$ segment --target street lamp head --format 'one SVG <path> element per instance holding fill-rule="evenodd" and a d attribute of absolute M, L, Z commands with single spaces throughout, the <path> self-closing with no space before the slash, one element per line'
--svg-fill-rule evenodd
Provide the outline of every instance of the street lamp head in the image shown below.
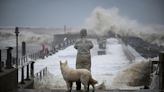
<path fill-rule="evenodd" d="M 20 34 L 19 33 L 19 28 L 17 27 L 16 26 L 15 31 L 16 35 Z"/>

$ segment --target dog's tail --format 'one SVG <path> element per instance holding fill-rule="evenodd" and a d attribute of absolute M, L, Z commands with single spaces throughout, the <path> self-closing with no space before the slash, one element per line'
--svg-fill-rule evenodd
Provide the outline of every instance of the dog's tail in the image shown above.
<path fill-rule="evenodd" d="M 91 77 L 90 79 L 90 83 L 93 84 L 93 85 L 98 83 L 98 81 L 97 81 Z"/>

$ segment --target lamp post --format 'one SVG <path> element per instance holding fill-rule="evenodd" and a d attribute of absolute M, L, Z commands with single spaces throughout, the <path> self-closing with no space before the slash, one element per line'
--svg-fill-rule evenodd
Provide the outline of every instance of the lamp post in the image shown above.
<path fill-rule="evenodd" d="M 18 27 L 15 28 L 16 40 L 16 66 L 18 69 L 18 41 L 19 29 Z"/>

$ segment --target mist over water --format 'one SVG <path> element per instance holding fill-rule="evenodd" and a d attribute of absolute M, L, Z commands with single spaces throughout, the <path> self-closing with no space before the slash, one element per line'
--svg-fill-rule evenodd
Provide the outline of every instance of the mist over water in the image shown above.
<path fill-rule="evenodd" d="M 105 9 L 101 7 L 96 7 L 91 14 L 86 20 L 85 24 L 84 25 L 90 32 L 88 33 L 93 33 L 99 36 L 102 36 L 108 33 L 108 31 L 111 31 L 122 36 L 132 36 L 139 37 L 146 41 L 156 44 L 164 46 L 164 26 L 162 25 L 148 25 L 137 22 L 137 20 L 134 20 L 121 15 L 119 12 L 119 9 L 115 7 L 109 9 Z M 149 17 L 148 15 L 147 17 Z"/>
<path fill-rule="evenodd" d="M 19 43 L 20 46 L 22 44 L 20 43 L 24 41 L 28 44 L 26 45 L 39 45 L 42 46 L 40 45 L 44 43 L 48 44 L 52 44 L 51 43 L 53 39 L 53 35 L 59 31 L 54 32 L 56 31 L 52 29 L 52 30 L 45 29 L 43 28 L 44 29 L 28 28 L 20 28 L 19 31 L 18 39 Z M 16 46 L 16 42 L 15 29 L 13 28 L 3 28 L 1 29 L 0 30 L 0 48 L 3 49 L 8 46 L 16 47 L 14 46 Z"/>
<path fill-rule="evenodd" d="M 109 31 L 111 31 L 122 36 L 132 36 L 139 37 L 146 41 L 156 44 L 164 46 L 164 25 L 148 25 L 137 22 L 137 20 L 134 20 L 121 15 L 118 8 L 114 7 L 109 9 L 105 9 L 101 7 L 96 7 L 91 13 L 91 14 L 86 20 L 84 24 L 84 27 L 88 29 L 88 33 L 91 34 L 95 35 L 100 36 L 106 35 Z M 46 42 L 50 43 L 51 42 L 53 38 L 53 34 L 64 33 L 64 28 L 59 29 L 47 28 L 38 28 L 38 29 L 28 27 L 30 28 L 21 28 L 20 30 L 19 41 L 25 41 L 28 43 L 38 43 L 40 44 Z M 15 45 L 15 37 L 14 28 L 3 28 L 5 29 L 0 29 L 0 41 L 1 41 L 5 40 L 7 43 L 9 42 L 11 46 Z M 79 33 L 80 29 L 81 28 L 78 29 L 72 28 L 72 30 L 70 29 L 68 30 L 67 28 L 67 32 L 74 32 Z"/>
<path fill-rule="evenodd" d="M 19 33 L 18 38 L 20 45 L 22 41 L 24 41 L 28 44 L 34 44 L 36 45 L 47 44 L 51 46 L 53 44 L 51 44 L 53 40 L 54 35 L 57 34 L 74 33 L 78 32 L 78 34 L 80 29 L 75 28 L 71 28 L 67 27 L 66 30 L 67 31 L 64 31 L 64 27 L 62 28 L 47 28 L 41 27 L 43 28 L 23 27 L 19 27 Z M 3 27 L 5 28 L 1 27 L 0 28 L 0 48 L 5 48 L 6 46 L 10 46 L 15 47 L 16 43 L 14 42 L 16 42 L 15 29 L 14 27 L 9 28 Z"/>

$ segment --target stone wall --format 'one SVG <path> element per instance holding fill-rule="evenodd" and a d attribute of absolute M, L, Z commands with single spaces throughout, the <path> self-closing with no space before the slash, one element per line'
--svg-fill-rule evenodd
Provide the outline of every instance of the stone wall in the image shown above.
<path fill-rule="evenodd" d="M 11 69 L 4 69 L 3 72 L 0 72 L 0 92 L 15 92 L 17 90 L 18 84 L 18 69 L 13 68 Z"/>

